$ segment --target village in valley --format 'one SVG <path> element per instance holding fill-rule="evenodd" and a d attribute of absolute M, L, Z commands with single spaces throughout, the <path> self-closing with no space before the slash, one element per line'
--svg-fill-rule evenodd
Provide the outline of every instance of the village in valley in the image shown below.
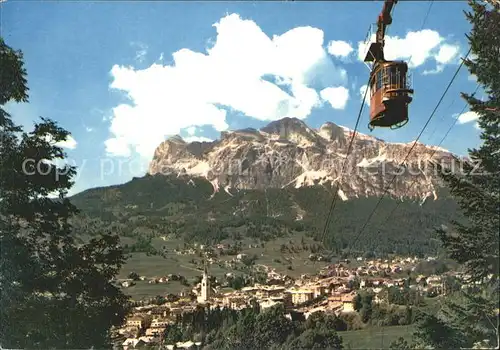
<path fill-rule="evenodd" d="M 395 257 L 388 259 L 369 259 L 360 256 L 352 260 L 343 259 L 330 264 L 326 263 L 314 274 L 303 274 L 295 278 L 263 264 L 252 264 L 252 270 L 257 271 L 265 278 L 231 289 L 228 282 L 236 278 L 233 272 L 227 273 L 221 281 L 210 274 L 211 267 L 221 263 L 212 254 L 205 254 L 204 262 L 199 275 L 193 284 L 189 284 L 184 276 L 173 274 L 165 276 L 128 276 L 133 278 L 116 281 L 123 289 L 134 288 L 134 280 L 156 284 L 165 284 L 165 294 L 133 302 L 133 308 L 122 328 L 116 330 L 121 347 L 125 350 L 160 344 L 169 349 L 179 348 L 192 349 L 201 348 L 202 342 L 195 339 L 185 339 L 174 344 L 165 343 L 164 336 L 169 326 L 175 323 L 180 315 L 194 311 L 199 308 L 240 310 L 257 305 L 261 311 L 281 304 L 287 318 L 292 319 L 299 317 L 306 319 L 317 311 L 339 316 L 357 312 L 355 298 L 361 292 L 370 292 L 373 296 L 373 304 L 391 304 L 390 291 L 411 290 L 417 298 L 437 298 L 457 287 L 453 282 L 461 278 L 460 273 L 449 270 L 439 273 L 420 273 L 418 267 L 424 264 L 431 265 L 437 258 Z M 185 287 L 178 293 L 168 293 L 167 283 L 178 280 Z M 246 254 L 237 254 L 232 261 L 236 262 L 246 258 Z M 191 248 L 178 254 L 196 254 L 195 250 Z M 199 245 L 197 249 L 212 251 Z M 313 259 L 312 253 L 308 258 Z"/>

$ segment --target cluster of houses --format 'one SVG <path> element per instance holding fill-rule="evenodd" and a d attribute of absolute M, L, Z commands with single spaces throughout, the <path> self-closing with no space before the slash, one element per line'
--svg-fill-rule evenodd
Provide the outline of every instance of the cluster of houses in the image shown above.
<path fill-rule="evenodd" d="M 409 270 L 419 261 L 409 258 L 390 262 L 378 260 L 364 262 L 359 257 L 357 267 L 349 267 L 342 263 L 328 266 L 315 276 L 304 275 L 296 281 L 265 266 L 260 266 L 267 271 L 268 284 L 257 284 L 237 290 L 223 293 L 219 288 L 212 287 L 206 266 L 200 283 L 189 293 L 182 293 L 179 300 L 167 302 L 163 305 L 148 305 L 136 307 L 124 326 L 118 331 L 126 340 L 122 343 L 124 350 L 140 347 L 145 344 L 159 344 L 169 324 L 174 324 L 177 315 L 195 310 L 197 305 L 203 305 L 215 308 L 243 309 L 256 302 L 264 309 L 281 303 L 285 310 L 302 313 L 306 318 L 313 313 L 319 311 L 331 312 L 336 314 L 354 312 L 353 302 L 358 289 L 370 288 L 375 294 L 374 302 L 383 302 L 378 294 L 387 287 L 404 287 L 406 278 L 395 278 L 394 274 Z M 443 289 L 442 276 L 417 276 L 415 284 L 410 287 L 423 291 L 433 287 L 439 294 Z M 168 344 L 166 348 L 180 348 L 191 349 L 199 347 L 199 343 L 191 341 L 177 344 Z"/>
<path fill-rule="evenodd" d="M 385 259 L 369 260 L 365 261 L 362 257 L 358 257 L 355 262 L 360 266 L 354 267 L 348 267 L 350 260 L 345 260 L 336 265 L 327 266 L 320 271 L 320 275 L 327 276 L 340 276 L 347 277 L 351 275 L 362 276 L 382 276 L 401 273 L 404 271 L 414 271 L 416 265 L 421 261 L 417 258 L 396 258 L 389 260 Z M 429 257 L 428 261 L 432 260 L 435 258 Z"/>

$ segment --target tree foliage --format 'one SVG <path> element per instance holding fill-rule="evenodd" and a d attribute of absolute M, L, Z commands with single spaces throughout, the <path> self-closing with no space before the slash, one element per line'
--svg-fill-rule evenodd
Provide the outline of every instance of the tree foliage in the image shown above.
<path fill-rule="evenodd" d="M 0 138 L 0 304 L 0 342 L 3 347 L 14 348 L 65 348 L 104 347 L 108 345 L 110 327 L 123 321 L 127 299 L 120 290 L 110 283 L 124 262 L 124 258 L 117 236 L 109 233 L 96 234 L 88 243 L 81 245 L 75 243 L 69 219 L 79 212 L 66 196 L 67 191 L 72 187 L 76 168 L 68 166 L 57 166 L 65 157 L 63 150 L 56 144 L 66 139 L 69 133 L 50 120 L 42 118 L 31 132 L 25 132 L 14 123 L 3 107 L 8 102 L 28 102 L 28 91 L 22 53 L 11 49 L 0 37 Z"/>
<path fill-rule="evenodd" d="M 439 231 L 440 238 L 452 258 L 462 265 L 465 271 L 464 282 L 468 283 L 469 287 L 449 296 L 437 314 L 423 317 L 415 334 L 420 346 L 430 346 L 438 349 L 467 347 L 472 348 L 474 344 L 488 342 L 497 348 L 500 344 L 498 300 L 500 208 L 500 129 L 500 6 L 498 2 L 491 5 L 470 0 L 471 11 L 466 13 L 466 17 L 472 25 L 472 30 L 468 37 L 474 58 L 464 61 L 470 72 L 476 76 L 479 85 L 483 88 L 486 99 L 480 100 L 471 95 L 463 94 L 472 111 L 478 114 L 478 123 L 481 130 L 482 145 L 477 149 L 469 149 L 470 159 L 475 165 L 466 165 L 462 173 L 446 173 L 442 176 L 466 217 L 466 222 L 455 222 L 452 229 Z"/>
<path fill-rule="evenodd" d="M 125 184 L 87 190 L 72 197 L 71 201 L 82 210 L 81 214 L 72 220 L 76 233 L 88 233 L 88 228 L 107 229 L 137 240 L 136 244 L 129 244 L 127 251 L 156 253 L 150 243 L 151 238 L 168 235 L 180 238 L 187 242 L 210 244 L 224 240 L 237 240 L 248 237 L 264 242 L 296 233 L 305 234 L 313 238 L 320 238 L 328 208 L 324 203 L 331 201 L 331 194 L 322 186 L 300 188 L 266 189 L 276 217 L 265 217 L 266 202 L 264 191 L 252 190 L 238 191 L 231 197 L 223 191 L 212 196 L 213 188 L 209 182 L 201 178 L 192 178 L 194 186 L 185 179 L 175 176 L 156 175 L 136 178 Z M 429 201 L 422 205 L 412 202 L 401 202 L 393 219 L 398 225 L 388 224 L 377 230 L 396 204 L 394 199 L 384 198 L 375 217 L 367 227 L 362 239 L 355 239 L 366 218 L 366 213 L 372 211 L 378 198 L 355 198 L 337 205 L 335 220 L 329 226 L 329 237 L 335 237 L 315 244 L 297 245 L 297 248 L 307 249 L 312 253 L 322 253 L 324 246 L 362 256 L 364 251 L 369 251 L 380 257 L 388 254 L 437 255 L 440 248 L 434 227 L 447 223 L 456 216 L 456 204 L 444 193 L 440 193 L 438 201 Z M 303 212 L 303 220 L 297 221 L 297 207 Z"/>
<path fill-rule="evenodd" d="M 497 9 L 488 10 L 486 5 L 471 0 L 472 12 L 465 14 L 473 26 L 472 33 L 468 36 L 472 51 L 476 58 L 465 62 L 471 73 L 477 77 L 478 84 L 482 86 L 487 97 L 484 102 L 468 94 L 462 94 L 470 106 L 471 110 L 479 115 L 478 122 L 481 129 L 481 138 L 483 142 L 480 148 L 469 150 L 471 160 L 477 165 L 475 169 L 470 164 L 463 173 L 443 172 L 443 177 L 467 219 L 466 223 L 455 222 L 454 230 L 441 230 L 440 234 L 443 242 L 453 259 L 464 265 L 469 278 L 468 282 L 483 281 L 488 278 L 492 284 L 497 283 L 499 267 L 499 257 L 498 252 L 500 219 L 498 214 L 500 210 L 500 147 L 500 132 L 499 128 L 500 116 L 500 58 L 498 54 L 500 48 L 500 14 Z"/>
<path fill-rule="evenodd" d="M 394 350 L 410 350 L 411 348 L 410 343 L 409 345 L 408 341 L 401 337 L 400 336 L 397 340 L 392 342 L 389 349 Z"/>
<path fill-rule="evenodd" d="M 181 315 L 175 324 L 170 326 L 165 333 L 170 342 L 189 339 L 194 336 L 202 334 L 204 349 L 321 349 L 343 349 L 342 338 L 337 334 L 337 330 L 345 330 L 345 322 L 333 315 L 327 315 L 322 312 L 317 312 L 311 315 L 306 322 L 304 318 L 292 317 L 293 321 L 285 316 L 283 306 L 277 305 L 261 311 L 257 304 L 253 306 L 240 310 L 224 308 L 201 309 Z"/>

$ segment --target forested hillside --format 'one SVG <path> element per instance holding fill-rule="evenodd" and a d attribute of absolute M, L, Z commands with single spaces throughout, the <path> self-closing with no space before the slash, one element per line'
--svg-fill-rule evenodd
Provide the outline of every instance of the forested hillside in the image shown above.
<path fill-rule="evenodd" d="M 123 237 L 140 238 L 142 242 L 153 237 L 173 235 L 189 242 L 212 243 L 228 238 L 237 240 L 243 237 L 252 237 L 264 241 L 296 232 L 301 232 L 319 239 L 333 195 L 331 189 L 321 186 L 290 189 L 244 190 L 230 194 L 220 189 L 212 198 L 213 188 L 209 182 L 201 178 L 189 179 L 174 176 L 148 175 L 142 178 L 136 178 L 122 185 L 91 189 L 72 197 L 72 201 L 82 212 L 74 221 L 74 228 L 77 234 L 89 234 L 109 229 Z M 328 234 L 324 241 L 325 247 L 339 252 L 348 250 L 381 254 L 390 253 L 435 254 L 438 248 L 434 228 L 446 224 L 457 215 L 455 202 L 444 193 L 440 193 L 438 201 L 429 200 L 422 204 L 415 202 L 402 202 L 385 225 L 381 225 L 397 204 L 397 199 L 385 198 L 360 237 L 358 233 L 376 204 L 378 197 L 359 198 L 337 203 Z"/>

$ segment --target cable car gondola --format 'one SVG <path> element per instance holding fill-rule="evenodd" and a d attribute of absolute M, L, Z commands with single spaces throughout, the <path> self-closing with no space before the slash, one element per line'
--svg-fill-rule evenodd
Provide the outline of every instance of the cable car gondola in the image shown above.
<path fill-rule="evenodd" d="M 391 10 L 398 0 L 385 0 L 383 8 L 378 18 L 377 25 L 376 42 L 371 43 L 370 47 L 364 61 L 367 62 L 374 62 L 372 68 L 370 75 L 370 122 L 368 127 L 371 131 L 376 127 L 388 127 L 392 129 L 397 129 L 403 126 L 409 121 L 408 114 L 408 105 L 411 104 L 413 91 L 408 74 L 408 66 L 406 62 L 402 61 L 389 61 L 384 59 L 384 37 L 387 26 L 392 23 Z"/>

